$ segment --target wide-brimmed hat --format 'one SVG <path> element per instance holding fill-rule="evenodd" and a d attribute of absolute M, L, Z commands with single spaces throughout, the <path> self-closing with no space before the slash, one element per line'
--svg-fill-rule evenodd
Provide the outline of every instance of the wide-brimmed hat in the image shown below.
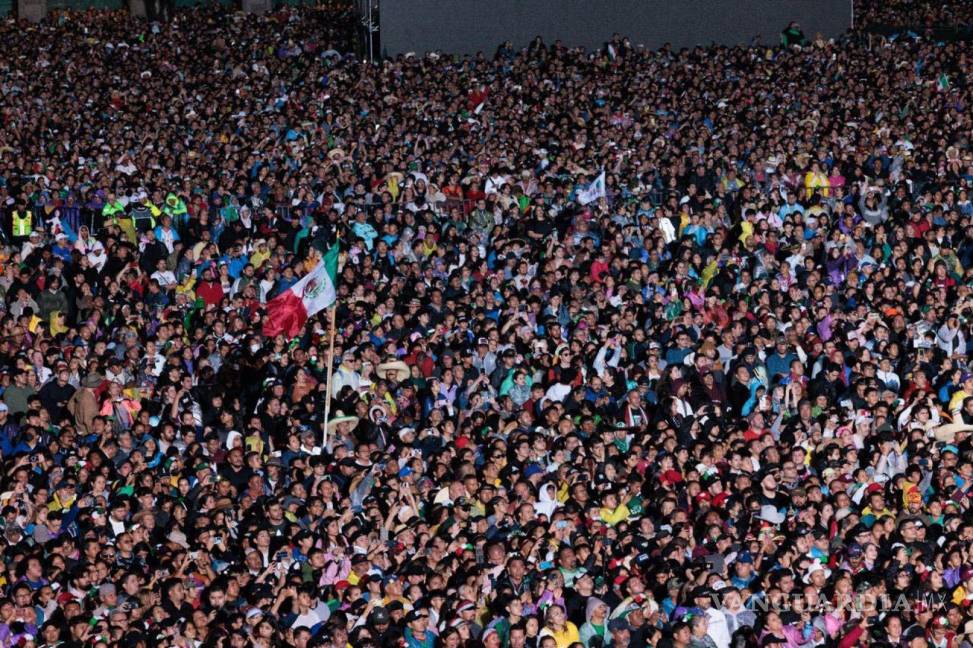
<path fill-rule="evenodd" d="M 327 425 L 327 429 L 329 434 L 334 432 L 339 424 L 344 423 L 348 423 L 353 428 L 357 425 L 360 419 L 356 416 L 346 415 L 340 410 L 337 410 L 330 418 Z"/>
<path fill-rule="evenodd" d="M 757 518 L 774 525 L 779 525 L 784 521 L 785 517 L 777 508 L 772 505 L 762 505 Z"/>
<path fill-rule="evenodd" d="M 952 443 L 957 434 L 964 432 L 973 432 L 973 425 L 966 424 L 961 422 L 954 422 L 938 426 L 931 431 L 936 441 L 948 443 Z"/>
<path fill-rule="evenodd" d="M 394 360 L 380 363 L 375 371 L 380 378 L 385 378 L 388 372 L 395 371 L 395 379 L 398 383 L 411 377 L 411 371 L 408 365 L 404 362 L 400 360 Z"/>

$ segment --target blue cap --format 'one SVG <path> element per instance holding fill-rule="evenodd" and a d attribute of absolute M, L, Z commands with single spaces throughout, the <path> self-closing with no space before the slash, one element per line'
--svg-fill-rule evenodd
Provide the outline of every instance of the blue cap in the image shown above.
<path fill-rule="evenodd" d="M 543 474 L 544 470 L 536 463 L 531 463 L 525 468 L 523 473 L 524 477 L 528 478 L 534 475 Z"/>

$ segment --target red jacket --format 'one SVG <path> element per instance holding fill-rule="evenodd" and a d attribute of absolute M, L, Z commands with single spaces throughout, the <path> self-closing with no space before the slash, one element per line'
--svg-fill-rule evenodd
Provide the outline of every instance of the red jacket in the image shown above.
<path fill-rule="evenodd" d="M 221 283 L 214 281 L 210 282 L 204 281 L 199 283 L 196 289 L 197 296 L 203 299 L 204 304 L 218 306 L 221 302 L 224 296 L 224 292 Z"/>

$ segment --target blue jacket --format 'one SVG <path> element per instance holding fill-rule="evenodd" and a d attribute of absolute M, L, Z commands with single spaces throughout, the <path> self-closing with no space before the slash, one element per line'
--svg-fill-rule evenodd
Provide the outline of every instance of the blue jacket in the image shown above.
<path fill-rule="evenodd" d="M 435 644 L 433 635 L 428 629 L 425 633 L 425 638 L 422 640 L 417 639 L 414 635 L 411 628 L 406 628 L 404 635 L 405 643 L 408 648 L 433 648 Z"/>
<path fill-rule="evenodd" d="M 772 383 L 780 375 L 785 375 L 789 373 L 791 364 L 797 357 L 794 353 L 790 352 L 782 356 L 775 352 L 767 357 L 766 364 L 768 374 L 768 378 Z"/>

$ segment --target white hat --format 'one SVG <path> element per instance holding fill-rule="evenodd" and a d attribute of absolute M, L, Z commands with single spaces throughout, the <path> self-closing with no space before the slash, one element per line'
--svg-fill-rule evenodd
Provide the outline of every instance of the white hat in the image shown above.
<path fill-rule="evenodd" d="M 411 371 L 408 365 L 404 362 L 400 360 L 391 360 L 379 364 L 375 371 L 379 377 L 386 377 L 389 372 L 395 372 L 396 376 L 396 380 L 400 382 L 411 378 Z"/>
<path fill-rule="evenodd" d="M 178 529 L 173 529 L 166 538 L 171 543 L 172 543 L 187 549 L 190 547 L 185 533 Z"/>
<path fill-rule="evenodd" d="M 345 415 L 341 410 L 337 410 L 332 418 L 331 417 L 328 423 L 327 428 L 329 435 L 334 433 L 338 425 L 344 423 L 348 423 L 350 428 L 356 427 L 360 419 L 358 417 L 354 416 Z"/>
<path fill-rule="evenodd" d="M 823 571 L 826 579 L 831 576 L 831 570 L 826 567 L 818 560 L 815 559 L 808 571 L 803 578 L 803 581 L 806 585 L 810 583 L 811 576 L 815 573 Z"/>
<path fill-rule="evenodd" d="M 757 517 L 761 520 L 777 525 L 781 524 L 785 519 L 785 517 L 777 508 L 772 505 L 762 505 L 760 511 Z"/>

